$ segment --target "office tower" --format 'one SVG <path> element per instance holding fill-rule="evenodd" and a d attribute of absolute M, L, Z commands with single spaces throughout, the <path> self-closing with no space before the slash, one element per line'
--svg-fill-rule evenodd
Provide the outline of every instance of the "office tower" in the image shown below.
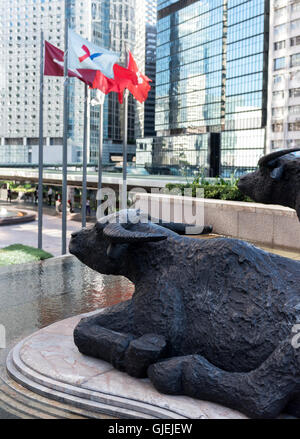
<path fill-rule="evenodd" d="M 0 151 L 0 162 L 9 162 L 26 163 L 32 161 L 32 154 L 38 148 L 39 124 L 39 90 L 40 80 L 39 76 L 40 58 L 40 31 L 44 30 L 46 39 L 62 49 L 64 42 L 62 29 L 64 28 L 64 2 L 15 0 L 8 2 L 0 2 L 0 48 L 3 58 L 1 64 L 2 87 L 0 91 L 0 136 L 1 140 Z M 44 129 L 45 143 L 56 151 L 58 142 L 60 149 L 62 144 L 63 96 L 63 79 L 59 78 L 45 79 L 44 96 Z"/>
<path fill-rule="evenodd" d="M 92 39 L 94 43 L 122 54 L 120 60 L 121 65 L 125 65 L 125 57 L 126 49 L 131 50 L 141 71 L 145 70 L 145 0 L 113 0 L 109 1 L 105 0 L 92 0 Z M 114 164 L 122 161 L 122 145 L 124 133 L 123 128 L 123 114 L 124 106 L 119 104 L 117 94 L 113 93 L 105 98 L 104 115 L 104 132 L 103 161 L 105 165 Z M 144 135 L 144 106 L 139 104 L 130 94 L 129 99 L 128 124 L 128 159 L 130 163 L 135 158 L 135 137 Z M 91 152 L 90 156 L 91 162 L 96 162 L 98 158 L 99 132 L 99 111 L 97 106 L 91 110 Z"/>
<path fill-rule="evenodd" d="M 157 20 L 157 0 L 146 0 L 146 23 L 152 26 L 156 26 Z"/>
<path fill-rule="evenodd" d="M 8 2 L 0 2 L 0 47 L 2 55 L 0 71 L 0 162 L 25 163 L 38 161 L 39 114 L 40 33 L 43 29 L 45 39 L 64 50 L 64 23 L 65 17 L 64 0 L 12 0 Z M 104 47 L 121 53 L 120 64 L 125 62 L 125 43 L 133 52 L 142 71 L 145 66 L 145 0 L 69 0 L 68 7 L 70 27 L 84 38 L 89 39 Z M 44 100 L 44 129 L 45 163 L 61 163 L 63 130 L 63 78 L 45 77 Z M 70 79 L 68 135 L 68 162 L 79 162 L 82 158 L 84 95 L 84 85 L 76 79 Z M 113 163 L 112 157 L 122 155 L 122 110 L 115 94 L 106 98 L 104 129 L 104 159 L 106 163 Z M 140 117 L 139 109 L 134 100 L 130 97 L 129 110 L 129 159 L 135 155 L 135 136 L 143 136 L 143 113 Z M 91 112 L 91 144 L 90 157 L 92 161 L 96 161 L 98 156 L 99 130 L 99 113 L 96 106 Z"/>
<path fill-rule="evenodd" d="M 276 0 L 270 0 L 270 41 L 269 74 L 268 123 L 267 150 L 270 151 L 277 149 L 300 147 L 300 1 Z"/>
<path fill-rule="evenodd" d="M 155 136 L 155 90 L 156 68 L 156 48 L 157 30 L 156 26 L 157 6 L 157 0 L 146 0 L 146 21 L 145 62 L 145 74 L 152 80 L 151 85 L 151 89 L 149 93 L 148 98 L 145 103 L 144 130 L 144 137 L 151 137 Z"/>
<path fill-rule="evenodd" d="M 210 155 L 221 154 L 220 169 L 214 171 L 228 177 L 237 167 L 240 173 L 256 166 L 258 158 L 264 153 L 267 106 L 267 80 L 269 24 L 268 2 L 264 0 L 198 0 L 184 1 L 158 0 L 157 44 L 156 97 L 156 126 L 157 137 L 150 139 L 139 139 L 137 143 L 137 164 L 145 166 L 151 172 L 172 173 L 188 173 L 192 175 L 200 170 L 210 172 Z"/>

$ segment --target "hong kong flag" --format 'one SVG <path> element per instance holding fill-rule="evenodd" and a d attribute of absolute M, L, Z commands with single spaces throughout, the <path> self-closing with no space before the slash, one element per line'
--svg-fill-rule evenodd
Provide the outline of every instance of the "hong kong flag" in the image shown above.
<path fill-rule="evenodd" d="M 145 102 L 147 100 L 149 92 L 151 89 L 149 82 L 153 81 L 145 75 L 141 73 L 138 67 L 136 62 L 133 57 L 130 51 L 129 52 L 129 57 L 128 70 L 129 70 L 135 74 L 137 82 L 137 84 L 132 83 L 134 82 L 129 83 L 127 87 L 132 94 L 135 98 L 137 100 L 141 103 Z"/>
<path fill-rule="evenodd" d="M 44 75 L 49 76 L 64 76 L 64 52 L 58 48 L 46 41 L 45 42 L 45 56 L 44 71 Z M 68 69 L 68 77 L 76 77 L 91 87 L 92 87 L 97 73 L 95 70 L 80 69 L 74 70 Z"/>

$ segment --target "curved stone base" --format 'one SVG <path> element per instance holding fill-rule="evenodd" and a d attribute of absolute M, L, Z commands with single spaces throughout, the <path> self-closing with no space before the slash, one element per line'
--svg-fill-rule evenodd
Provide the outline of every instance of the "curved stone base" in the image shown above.
<path fill-rule="evenodd" d="M 54 324 L 37 332 L 20 343 L 11 351 L 7 359 L 7 369 L 10 376 L 16 381 L 26 388 L 48 398 L 76 407 L 86 410 L 90 413 L 104 414 L 118 418 L 173 419 L 246 419 L 244 415 L 216 404 L 202 401 L 183 396 L 172 396 L 161 394 L 156 391 L 148 379 L 138 380 L 116 370 L 109 363 L 81 355 L 74 344 L 73 339 L 73 330 L 76 325 L 86 314 L 68 319 Z"/>
<path fill-rule="evenodd" d="M 16 216 L 5 217 L 1 217 L 0 220 L 0 226 L 6 225 L 21 224 L 35 221 L 36 219 L 36 215 L 35 213 L 22 210 L 18 210 L 12 209 L 16 212 Z"/>

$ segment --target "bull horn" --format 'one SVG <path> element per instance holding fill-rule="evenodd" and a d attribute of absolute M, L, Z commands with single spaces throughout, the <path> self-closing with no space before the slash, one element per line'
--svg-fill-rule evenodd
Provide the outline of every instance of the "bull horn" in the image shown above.
<path fill-rule="evenodd" d="M 129 244 L 149 242 L 156 242 L 161 241 L 167 239 L 166 235 L 159 234 L 134 231 L 126 230 L 122 225 L 118 224 L 108 224 L 105 228 L 103 233 L 106 238 L 112 243 L 117 243 L 121 244 L 127 243 Z"/>
<path fill-rule="evenodd" d="M 294 149 L 289 149 L 277 151 L 267 155 L 261 158 L 258 163 L 258 166 L 261 167 L 267 166 L 267 164 L 276 159 L 288 154 L 295 152 L 300 151 L 300 148 L 296 148 Z"/>

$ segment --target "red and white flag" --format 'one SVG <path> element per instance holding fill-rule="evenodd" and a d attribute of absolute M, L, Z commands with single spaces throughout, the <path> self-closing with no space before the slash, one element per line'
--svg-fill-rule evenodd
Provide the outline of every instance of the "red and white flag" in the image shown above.
<path fill-rule="evenodd" d="M 44 74 L 46 76 L 64 76 L 64 52 L 47 41 L 45 41 L 45 51 Z M 92 87 L 96 76 L 97 71 L 84 69 L 70 70 L 69 68 L 68 73 L 68 77 L 76 77 L 91 87 Z"/>
<path fill-rule="evenodd" d="M 83 38 L 71 29 L 68 29 L 68 66 L 72 69 L 87 69 L 101 71 L 107 78 L 114 79 L 114 74 L 113 67 L 119 60 L 120 56 L 116 53 L 98 46 L 91 42 Z"/>
<path fill-rule="evenodd" d="M 101 71 L 97 71 L 97 72 L 92 88 L 101 90 L 103 93 L 107 94 L 111 92 L 115 92 L 118 93 L 120 105 L 123 103 L 123 93 L 125 89 L 132 85 L 138 85 L 137 78 L 135 73 L 117 64 L 115 64 L 113 68 L 114 74 L 114 79 L 110 79 L 105 76 Z"/>
<path fill-rule="evenodd" d="M 149 92 L 151 89 L 149 82 L 153 81 L 145 75 L 141 73 L 130 51 L 129 52 L 129 57 L 128 70 L 129 70 L 135 74 L 137 83 L 135 85 L 133 82 L 129 83 L 127 87 L 128 89 L 132 94 L 135 98 L 137 100 L 141 103 L 145 102 L 147 100 Z"/>
<path fill-rule="evenodd" d="M 113 70 L 113 78 L 106 77 L 100 70 L 80 69 L 68 69 L 68 73 L 69 77 L 76 77 L 88 85 L 93 89 L 98 89 L 105 94 L 112 92 L 118 93 L 120 103 L 123 103 L 123 93 L 124 89 L 138 84 L 137 75 L 132 71 L 114 63 Z M 64 52 L 46 41 L 45 42 L 45 54 L 44 75 L 49 76 L 64 76 Z"/>

